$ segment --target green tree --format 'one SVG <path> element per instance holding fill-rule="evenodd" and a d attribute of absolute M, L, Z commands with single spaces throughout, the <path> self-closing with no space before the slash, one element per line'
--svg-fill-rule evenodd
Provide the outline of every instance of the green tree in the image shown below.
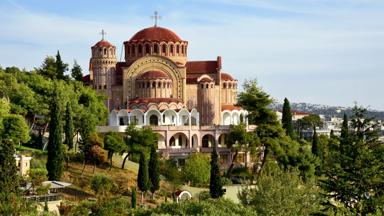
<path fill-rule="evenodd" d="M 48 155 L 46 167 L 48 172 L 48 179 L 53 181 L 54 180 L 60 180 L 63 173 L 63 166 L 64 156 L 62 150 L 62 129 L 60 113 L 61 113 L 59 98 L 59 93 L 56 86 L 55 88 L 52 99 L 50 117 L 49 129 L 48 148 Z"/>
<path fill-rule="evenodd" d="M 223 196 L 224 194 L 223 185 L 220 174 L 220 170 L 218 158 L 219 157 L 215 146 L 211 154 L 211 159 L 210 163 L 211 167 L 210 172 L 210 185 L 209 190 L 210 188 L 210 194 L 212 198 L 219 198 Z"/>
<path fill-rule="evenodd" d="M 91 187 L 94 192 L 99 196 L 104 197 L 108 195 L 108 194 L 111 190 L 114 184 L 113 179 L 112 181 L 111 177 L 100 174 L 98 175 L 96 175 L 91 178 Z"/>
<path fill-rule="evenodd" d="M 76 60 L 74 62 L 73 68 L 71 70 L 71 75 L 74 80 L 79 81 L 81 82 L 83 78 L 82 69 L 80 66 L 80 64 L 79 66 Z"/>
<path fill-rule="evenodd" d="M 136 208 L 136 188 L 132 188 L 131 197 L 131 208 Z"/>
<path fill-rule="evenodd" d="M 112 160 L 114 152 L 115 153 L 121 153 L 125 149 L 125 145 L 124 141 L 122 137 L 119 133 L 115 132 L 109 132 L 105 134 L 104 139 L 104 147 L 108 152 L 108 158 L 110 162 L 110 169 L 112 168 L 113 164 L 113 160 Z"/>
<path fill-rule="evenodd" d="M 295 170 L 286 172 L 280 169 L 274 161 L 268 161 L 265 165 L 265 169 L 259 177 L 255 187 L 248 187 L 239 192 L 238 196 L 242 204 L 247 207 L 251 207 L 259 215 L 306 215 L 310 215 L 320 210 L 320 194 L 316 186 L 313 182 L 303 182 Z"/>
<path fill-rule="evenodd" d="M 160 169 L 159 164 L 158 153 L 156 152 L 156 148 L 153 144 L 151 147 L 150 156 L 148 172 L 149 170 L 149 177 L 151 184 L 150 190 L 152 193 L 152 200 L 154 197 L 154 195 L 156 191 L 160 189 Z"/>
<path fill-rule="evenodd" d="M 342 154 L 344 150 L 346 149 L 350 142 L 349 137 L 349 129 L 348 116 L 344 113 L 342 125 L 340 137 L 340 150 Z"/>
<path fill-rule="evenodd" d="M 383 211 L 384 201 L 384 174 L 382 171 L 384 168 L 384 147 L 379 140 L 379 124 L 372 118 L 367 117 L 367 109 L 355 106 L 354 108 L 347 140 L 340 140 L 340 151 L 334 152 L 334 163 L 325 170 L 325 175 L 327 178 L 321 181 L 320 185 L 326 193 L 324 194 L 329 200 L 324 206 L 334 209 L 337 212 L 347 209 L 351 214 L 358 215 L 365 215 L 379 211 Z M 346 133 L 347 125 L 345 120 L 344 128 Z"/>
<path fill-rule="evenodd" d="M 51 79 L 55 79 L 57 77 L 56 73 L 57 71 L 57 67 L 55 58 L 51 56 L 47 56 L 44 60 L 43 63 L 40 68 L 37 69 L 38 74 L 42 75 L 43 76 Z"/>
<path fill-rule="evenodd" d="M 15 115 L 9 114 L 2 118 L 3 128 L 2 136 L 4 140 L 8 140 L 12 142 L 15 146 L 15 144 L 26 143 L 30 138 L 29 133 L 29 129 L 23 117 L 19 115 Z"/>
<path fill-rule="evenodd" d="M 66 107 L 65 120 L 65 138 L 65 142 L 70 150 L 71 148 L 72 150 L 73 146 L 74 128 L 73 123 L 71 107 L 69 102 L 68 102 Z"/>
<path fill-rule="evenodd" d="M 314 128 L 314 131 L 312 139 L 312 154 L 313 154 L 320 158 L 321 159 L 323 158 L 322 147 L 320 141 L 319 143 L 319 138 L 317 134 L 316 128 Z"/>
<path fill-rule="evenodd" d="M 230 128 L 230 132 L 228 138 L 228 142 L 226 142 L 228 148 L 235 152 L 231 160 L 231 164 L 229 168 L 228 167 L 227 175 L 229 176 L 231 173 L 233 169 L 235 160 L 239 152 L 243 152 L 248 153 L 249 151 L 254 152 L 259 142 L 258 137 L 252 136 L 253 134 L 246 131 L 246 127 L 243 123 L 238 125 L 231 125 Z M 246 165 L 247 167 L 247 162 Z"/>
<path fill-rule="evenodd" d="M 63 80 L 67 79 L 65 75 L 65 73 L 68 69 L 68 64 L 64 63 L 61 58 L 60 52 L 58 50 L 56 56 L 56 62 L 55 60 L 56 66 L 56 78 L 62 80 Z"/>
<path fill-rule="evenodd" d="M 139 154 L 143 153 L 148 154 L 152 145 L 155 145 L 157 142 L 157 134 L 150 128 L 152 127 L 144 127 L 140 129 L 138 128 L 133 124 L 130 124 L 126 130 L 126 143 L 125 152 L 127 152 L 127 154 L 123 161 L 122 165 L 122 169 L 124 168 L 127 158 L 132 154 Z"/>
<path fill-rule="evenodd" d="M 33 168 L 35 169 L 30 169 L 28 176 L 28 178 L 31 184 L 31 188 L 37 192 L 42 191 L 44 192 L 40 194 L 45 194 L 43 193 L 48 191 L 49 190 L 44 191 L 46 187 L 42 187 L 42 183 L 47 180 L 47 175 L 48 173 L 46 169 L 38 168 Z"/>
<path fill-rule="evenodd" d="M 14 194 L 18 193 L 19 183 L 18 169 L 17 168 L 15 158 L 14 159 L 15 149 L 13 144 L 14 143 L 9 140 L 5 139 L 0 139 L 0 194 L 8 195 L 9 194 Z M 1 203 L 9 201 L 6 197 L 1 197 L 7 199 L 5 200 L 0 200 Z"/>
<path fill-rule="evenodd" d="M 292 115 L 291 111 L 290 104 L 287 98 L 285 98 L 284 101 L 282 115 L 282 126 L 286 133 L 286 134 L 292 138 L 294 138 L 295 137 L 293 128 L 292 119 Z"/>
<path fill-rule="evenodd" d="M 137 185 L 141 192 L 141 202 L 143 205 L 144 194 L 149 188 L 150 190 L 150 182 L 148 174 L 148 166 L 147 162 L 145 158 L 145 154 L 143 153 L 140 154 L 140 159 L 138 175 L 137 180 Z"/>
<path fill-rule="evenodd" d="M 185 180 L 186 181 L 190 181 L 191 185 L 194 186 L 203 186 L 209 184 L 210 172 L 209 156 L 205 154 L 196 153 L 189 156 L 186 161 L 185 165 L 183 168 L 183 172 Z"/>

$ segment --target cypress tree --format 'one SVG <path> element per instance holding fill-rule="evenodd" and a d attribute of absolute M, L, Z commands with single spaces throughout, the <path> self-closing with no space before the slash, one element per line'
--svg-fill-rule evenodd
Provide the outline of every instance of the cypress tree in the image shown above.
<path fill-rule="evenodd" d="M 140 188 L 141 194 L 141 203 L 143 203 L 143 198 L 144 194 L 150 187 L 150 183 L 148 175 L 148 165 L 146 161 L 144 153 L 141 153 L 140 156 L 139 168 L 138 172 L 137 183 L 139 190 Z"/>
<path fill-rule="evenodd" d="M 224 195 L 224 191 L 222 187 L 223 187 L 220 174 L 220 170 L 218 162 L 218 154 L 216 150 L 216 147 L 214 147 L 212 152 L 211 155 L 211 166 L 210 185 L 210 194 L 212 198 L 219 198 Z"/>
<path fill-rule="evenodd" d="M 287 135 L 291 137 L 292 138 L 294 137 L 294 133 L 292 121 L 292 116 L 291 111 L 290 104 L 287 98 L 284 99 L 284 100 L 282 116 L 282 126 L 284 129 Z"/>
<path fill-rule="evenodd" d="M 71 108 L 71 107 L 68 101 L 66 108 L 65 121 L 65 142 L 70 150 L 71 148 L 72 150 L 73 146 L 74 128 L 73 123 Z"/>
<path fill-rule="evenodd" d="M 349 133 L 348 120 L 348 116 L 344 113 L 342 126 L 341 130 L 340 139 L 340 152 L 343 153 L 346 149 L 344 148 L 348 147 L 350 141 L 349 140 Z"/>
<path fill-rule="evenodd" d="M 318 136 L 316 130 L 316 128 L 314 128 L 314 131 L 312 139 L 312 153 L 321 159 L 322 159 L 323 155 L 322 154 L 322 147 L 320 146 L 321 144 L 319 141 Z"/>
<path fill-rule="evenodd" d="M 74 61 L 74 64 L 72 69 L 71 70 L 71 74 L 72 78 L 76 80 L 77 81 L 82 81 L 83 76 L 81 67 L 79 66 L 81 65 L 78 65 L 77 61 Z"/>
<path fill-rule="evenodd" d="M 47 146 L 48 151 L 48 155 L 46 167 L 48 172 L 48 179 L 52 181 L 55 180 L 60 180 L 63 173 L 63 166 L 64 156 L 62 150 L 62 128 L 60 120 L 61 119 L 60 115 L 61 111 L 59 106 L 57 84 L 55 84 L 53 96 L 51 105 L 50 116 L 49 129 L 48 148 Z"/>
<path fill-rule="evenodd" d="M 151 184 L 150 191 L 152 192 L 152 196 L 154 196 L 154 194 L 160 187 L 160 175 L 159 164 L 158 155 L 156 151 L 155 145 L 152 145 L 151 148 L 149 166 L 148 171 L 149 169 L 149 177 Z"/>
<path fill-rule="evenodd" d="M 132 188 L 131 197 L 131 206 L 132 208 L 136 208 L 136 188 Z"/>
<path fill-rule="evenodd" d="M 58 79 L 65 80 L 66 78 L 64 74 L 67 70 L 68 65 L 63 62 L 61 58 L 60 53 L 61 52 L 57 51 L 56 60 L 56 79 Z"/>
<path fill-rule="evenodd" d="M 16 164 L 15 157 L 14 159 L 15 149 L 13 143 L 9 140 L 0 140 L 0 195 L 4 195 L 8 198 L 10 193 L 17 193 L 19 185 L 19 178 L 17 173 L 18 171 Z M 0 200 L 0 204 L 1 206 L 1 202 L 4 200 Z M 3 198 L 4 196 L 1 196 Z"/>

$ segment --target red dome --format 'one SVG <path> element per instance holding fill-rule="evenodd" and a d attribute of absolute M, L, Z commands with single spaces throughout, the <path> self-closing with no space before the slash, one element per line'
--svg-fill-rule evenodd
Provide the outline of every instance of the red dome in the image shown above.
<path fill-rule="evenodd" d="M 168 42 L 169 41 L 176 42 L 180 42 L 182 41 L 179 36 L 175 34 L 175 33 L 168 29 L 160 27 L 151 27 L 142 30 L 138 32 L 131 38 L 129 42 L 144 41 L 164 41 Z"/>
<path fill-rule="evenodd" d="M 147 72 L 146 72 L 139 77 L 139 78 L 144 79 L 169 79 L 169 76 L 163 72 L 159 71 L 149 71 Z"/>
<path fill-rule="evenodd" d="M 111 43 L 105 40 L 102 40 L 98 42 L 93 46 L 98 47 L 114 47 Z"/>
<path fill-rule="evenodd" d="M 230 75 L 226 73 L 221 73 L 221 79 L 224 81 L 234 81 L 235 79 Z"/>

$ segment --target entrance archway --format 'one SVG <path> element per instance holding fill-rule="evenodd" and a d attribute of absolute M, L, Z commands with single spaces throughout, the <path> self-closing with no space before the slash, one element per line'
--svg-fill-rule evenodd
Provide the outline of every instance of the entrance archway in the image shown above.
<path fill-rule="evenodd" d="M 215 140 L 213 135 L 209 134 L 207 134 L 203 136 L 202 141 L 202 147 L 205 148 L 213 147 L 214 143 L 215 145 Z"/>

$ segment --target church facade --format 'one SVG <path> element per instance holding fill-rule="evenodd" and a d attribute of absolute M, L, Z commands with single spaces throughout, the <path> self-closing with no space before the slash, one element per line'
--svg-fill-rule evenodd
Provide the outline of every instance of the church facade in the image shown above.
<path fill-rule="evenodd" d="M 129 40 L 124 42 L 124 53 L 125 57 L 123 62 L 117 62 L 116 55 L 116 46 L 103 39 L 91 47 L 92 55 L 90 61 L 90 73 L 85 79 L 96 91 L 101 92 L 108 96 L 106 104 L 110 112 L 108 125 L 98 127 L 99 132 L 114 131 L 124 132 L 128 124 L 135 124 L 139 126 L 150 126 L 158 135 L 158 150 L 166 157 L 183 157 L 195 152 L 210 152 L 215 144 L 220 154 L 230 156 L 230 150 L 225 147 L 226 136 L 229 132 L 229 126 L 238 124 L 242 122 L 247 123 L 247 111 L 235 106 L 237 102 L 237 80 L 228 73 L 223 72 L 221 56 L 214 60 L 204 61 L 188 61 L 188 41 L 182 39 L 171 30 L 156 25 L 139 31 Z"/>

